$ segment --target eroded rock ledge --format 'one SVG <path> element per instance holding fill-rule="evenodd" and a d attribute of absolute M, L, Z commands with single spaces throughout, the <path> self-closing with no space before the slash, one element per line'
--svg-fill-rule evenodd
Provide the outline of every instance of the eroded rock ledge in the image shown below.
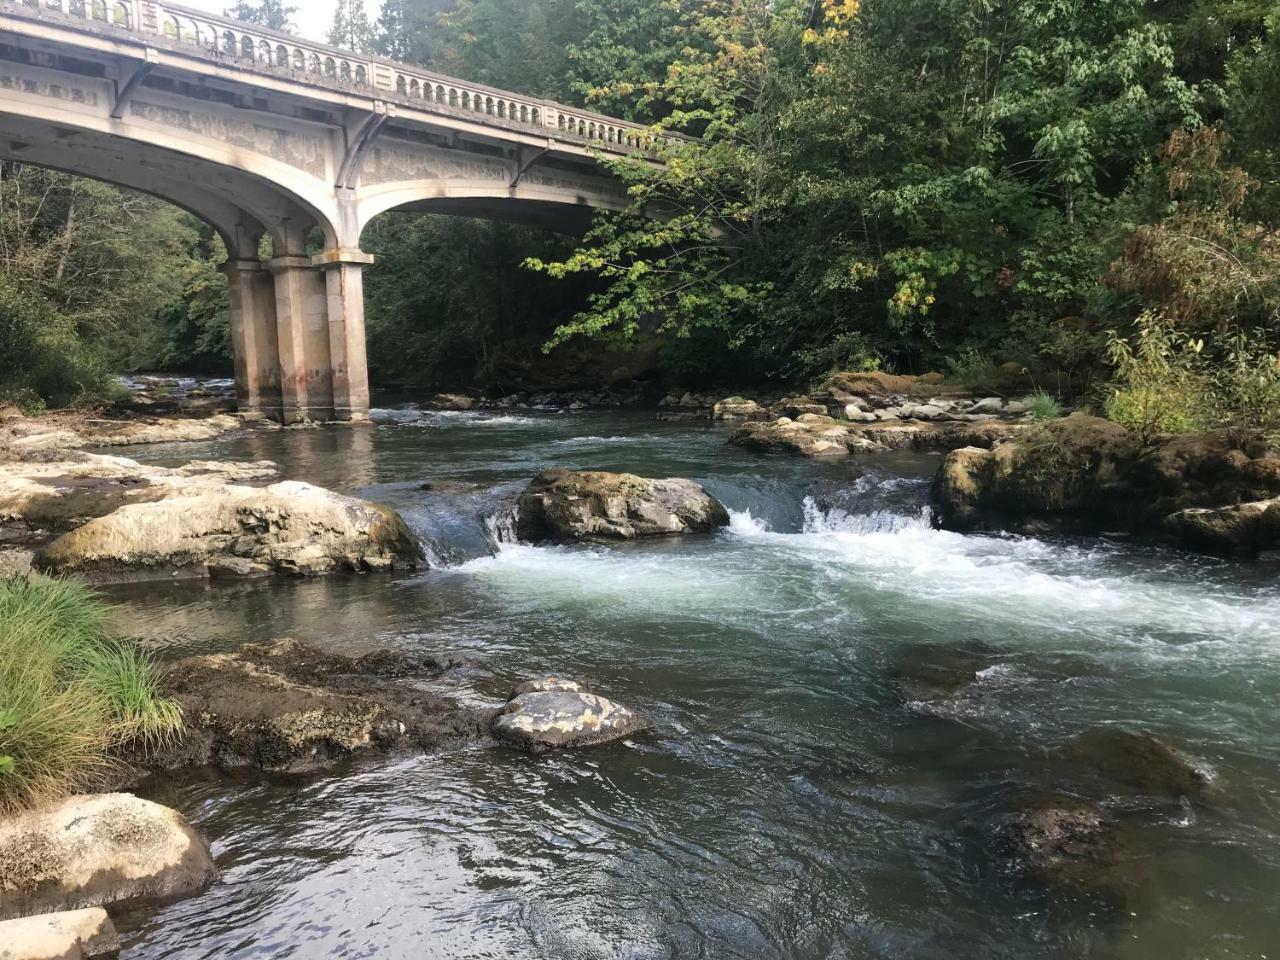
<path fill-rule="evenodd" d="M 1193 549 L 1251 555 L 1280 548 L 1280 457 L 1259 434 L 1242 431 L 1222 431 L 1163 439 L 1144 447 L 1136 436 L 1113 422 L 1078 414 L 1040 427 L 992 449 L 965 448 L 953 451 L 943 463 L 934 484 L 935 518 L 940 527 L 957 531 L 1008 530 L 1027 532 L 1119 533 L 1172 538 Z"/>

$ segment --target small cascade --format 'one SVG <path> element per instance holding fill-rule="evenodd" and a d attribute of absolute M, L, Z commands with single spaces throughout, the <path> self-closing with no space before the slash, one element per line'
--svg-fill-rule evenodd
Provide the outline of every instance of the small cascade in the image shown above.
<path fill-rule="evenodd" d="M 487 535 L 494 555 L 499 553 L 508 546 L 518 543 L 517 526 L 519 514 L 518 507 L 514 506 L 508 506 L 482 518 Z"/>
<path fill-rule="evenodd" d="M 921 507 L 914 512 L 903 513 L 887 509 L 877 509 L 862 513 L 856 513 L 833 507 L 823 509 L 813 497 L 806 497 L 803 504 L 804 516 L 803 532 L 807 534 L 891 534 L 909 531 L 928 530 L 932 528 L 932 513 L 928 506 Z"/>

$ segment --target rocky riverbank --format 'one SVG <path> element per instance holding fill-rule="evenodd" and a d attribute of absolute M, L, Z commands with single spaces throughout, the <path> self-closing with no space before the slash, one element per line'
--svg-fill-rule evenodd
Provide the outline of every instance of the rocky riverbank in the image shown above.
<path fill-rule="evenodd" d="M 1038 427 L 992 449 L 964 448 L 953 451 L 944 461 L 934 485 L 937 524 L 956 531 L 1009 530 L 1020 532 L 1114 533 L 1172 540 L 1189 548 L 1216 553 L 1251 556 L 1280 549 L 1280 453 L 1258 432 L 1225 430 L 1195 435 L 1159 438 L 1148 444 L 1115 423 L 1077 414 Z"/>

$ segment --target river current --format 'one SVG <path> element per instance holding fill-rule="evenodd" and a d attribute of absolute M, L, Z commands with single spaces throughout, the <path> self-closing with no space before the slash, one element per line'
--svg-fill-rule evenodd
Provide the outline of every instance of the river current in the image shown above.
<path fill-rule="evenodd" d="M 661 423 L 642 413 L 422 413 L 411 407 L 377 411 L 374 428 L 254 433 L 211 443 L 123 452 L 148 459 L 272 459 L 290 476 L 395 505 L 429 545 L 434 568 L 418 574 L 230 584 L 152 583 L 115 587 L 130 631 L 170 658 L 289 636 L 344 654 L 387 647 L 463 657 L 455 682 L 490 696 L 524 676 L 558 671 L 649 715 L 655 730 L 620 746 L 536 758 L 489 748 L 355 767 L 320 777 L 202 776 L 148 788 L 191 818 L 210 839 L 225 879 L 204 895 L 123 918 L 127 960 L 314 958 L 629 958 L 890 958 L 906 960 L 1242 960 L 1280 957 L 1280 587 L 1275 571 L 1116 542 L 959 535 L 931 530 L 926 501 L 938 456 L 902 452 L 823 463 L 759 457 L 725 446 L 726 430 L 708 423 Z M 1158 734 L 1213 769 L 1217 799 L 1146 817 L 1140 883 L 1121 911 L 1043 890 L 1008 870 L 991 843 L 1001 812 L 1040 758 L 1081 732 L 1109 727 Z M 554 465 L 697 478 L 732 510 L 732 527 L 714 536 L 611 547 L 528 547 L 505 542 L 495 515 L 537 470 Z M 994 659 L 959 696 L 926 709 L 895 694 L 894 672 L 977 641 Z"/>

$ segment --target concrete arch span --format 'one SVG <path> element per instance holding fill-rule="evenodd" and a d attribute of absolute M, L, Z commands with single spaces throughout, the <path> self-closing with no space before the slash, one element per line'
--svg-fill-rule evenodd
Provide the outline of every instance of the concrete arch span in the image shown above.
<path fill-rule="evenodd" d="M 651 156 L 655 135 L 639 125 L 329 47 L 159 0 L 118 0 L 121 16 L 98 17 L 99 6 L 52 0 L 0 0 L 0 157 L 65 170 L 153 194 L 181 206 L 211 224 L 226 241 L 238 396 L 243 415 L 296 420 L 361 419 L 368 411 L 362 272 L 373 260 L 358 249 L 363 230 L 376 216 L 394 208 L 535 224 L 571 234 L 586 229 L 594 210 L 625 207 L 624 188 L 598 163 L 601 154 Z M 257 252 L 262 235 L 272 238 L 273 258 L 264 264 Z M 319 254 L 306 241 L 317 227 L 324 238 Z"/>

